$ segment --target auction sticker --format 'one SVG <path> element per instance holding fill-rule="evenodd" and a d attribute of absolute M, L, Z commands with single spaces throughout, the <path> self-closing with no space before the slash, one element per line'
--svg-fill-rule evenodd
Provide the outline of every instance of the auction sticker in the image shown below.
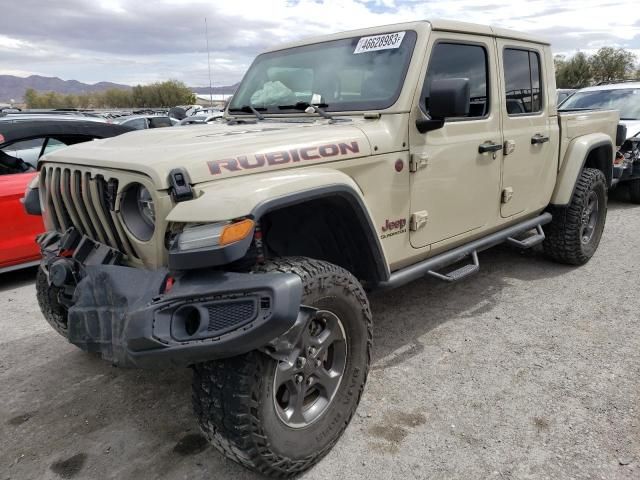
<path fill-rule="evenodd" d="M 353 54 L 358 54 L 373 51 L 399 48 L 406 33 L 406 31 L 379 35 L 364 37 L 360 38 Z"/>

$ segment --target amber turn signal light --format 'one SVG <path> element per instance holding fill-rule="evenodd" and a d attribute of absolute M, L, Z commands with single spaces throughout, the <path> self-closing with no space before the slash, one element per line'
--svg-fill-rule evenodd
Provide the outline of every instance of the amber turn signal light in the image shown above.
<path fill-rule="evenodd" d="M 230 244 L 246 238 L 253 230 L 254 224 L 253 220 L 246 219 L 238 222 L 229 224 L 225 226 L 220 237 L 219 244 L 221 246 Z"/>

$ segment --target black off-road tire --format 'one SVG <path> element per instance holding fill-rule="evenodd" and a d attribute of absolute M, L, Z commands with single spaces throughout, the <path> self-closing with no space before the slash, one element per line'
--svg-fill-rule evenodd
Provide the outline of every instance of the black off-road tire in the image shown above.
<path fill-rule="evenodd" d="M 36 291 L 38 304 L 46 320 L 54 330 L 64 337 L 68 339 L 67 309 L 59 303 L 58 298 L 59 288 L 49 285 L 46 275 L 43 270 L 39 267 L 36 278 Z"/>
<path fill-rule="evenodd" d="M 303 282 L 303 304 L 332 312 L 339 316 L 344 328 L 348 352 L 344 374 L 333 400 L 317 420 L 301 428 L 292 428 L 283 422 L 277 414 L 274 399 L 274 377 L 278 362 L 258 350 L 238 357 L 195 365 L 192 388 L 193 407 L 201 428 L 213 445 L 225 455 L 247 468 L 271 477 L 288 478 L 308 469 L 320 460 L 335 444 L 347 426 L 357 407 L 366 381 L 371 357 L 372 341 L 372 318 L 368 301 L 362 286 L 348 271 L 327 262 L 300 257 L 273 259 L 258 270 L 264 272 L 296 273 Z"/>
<path fill-rule="evenodd" d="M 631 202 L 635 204 L 640 204 L 640 179 L 635 179 L 628 182 L 629 191 L 630 197 Z"/>
<path fill-rule="evenodd" d="M 597 249 L 603 232 L 606 219 L 607 207 L 607 186 L 605 177 L 601 170 L 586 168 L 582 172 L 578 180 L 569 205 L 565 206 L 552 206 L 548 208 L 554 219 L 543 228 L 546 236 L 543 246 L 546 255 L 557 262 L 573 265 L 582 265 L 588 262 Z M 582 235 L 584 216 L 592 191 L 598 197 L 598 215 L 597 222 L 589 241 L 584 243 Z"/>

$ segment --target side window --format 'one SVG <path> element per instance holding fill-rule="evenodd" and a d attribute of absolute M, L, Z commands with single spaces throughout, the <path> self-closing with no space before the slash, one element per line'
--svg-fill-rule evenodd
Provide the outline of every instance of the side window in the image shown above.
<path fill-rule="evenodd" d="M 453 78 L 468 78 L 470 83 L 471 103 L 468 118 L 477 118 L 486 116 L 488 112 L 489 90 L 487 68 L 488 63 L 486 48 L 476 45 L 453 43 L 437 43 L 433 49 L 420 101 L 426 101 L 427 115 L 431 84 L 434 79 Z M 421 108 L 425 109 L 425 104 L 421 103 Z"/>
<path fill-rule="evenodd" d="M 151 117 L 150 119 L 149 117 L 149 122 L 150 128 L 155 128 L 168 127 L 172 126 L 171 120 L 167 117 Z"/>
<path fill-rule="evenodd" d="M 0 151 L 0 172 L 5 173 L 19 173 L 31 170 L 36 168 L 38 160 L 45 138 L 36 138 L 27 140 L 19 141 L 4 147 Z"/>
<path fill-rule="evenodd" d="M 147 118 L 137 118 L 129 120 L 128 120 L 122 123 L 122 124 L 133 128 L 137 130 L 140 130 L 148 128 L 147 122 Z"/>
<path fill-rule="evenodd" d="M 50 153 L 66 146 L 66 144 L 59 140 L 54 138 L 49 138 L 44 149 L 43 155 L 49 154 Z"/>
<path fill-rule="evenodd" d="M 506 108 L 509 115 L 534 113 L 542 111 L 542 100 L 541 77 L 539 53 L 526 50 L 508 48 L 504 50 L 504 72 L 506 87 Z"/>

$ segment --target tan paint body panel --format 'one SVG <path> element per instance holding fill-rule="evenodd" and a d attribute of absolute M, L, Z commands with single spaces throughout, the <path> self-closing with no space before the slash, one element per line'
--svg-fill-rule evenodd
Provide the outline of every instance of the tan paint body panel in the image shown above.
<path fill-rule="evenodd" d="M 612 139 L 615 144 L 616 130 L 619 119 L 619 112 L 610 110 L 603 111 L 569 112 L 563 112 L 559 113 L 559 123 L 562 135 L 561 139 L 559 155 L 559 169 L 562 169 L 564 162 L 568 159 L 567 152 L 571 143 L 580 137 L 596 133 L 601 133 Z"/>
<path fill-rule="evenodd" d="M 351 188 L 366 207 L 382 247 L 388 271 L 393 271 L 541 213 L 552 199 L 564 199 L 577 178 L 584 153 L 594 142 L 615 138 L 617 112 L 557 114 L 552 54 L 546 41 L 525 34 L 479 25 L 438 20 L 397 24 L 329 35 L 277 47 L 273 50 L 344 38 L 408 30 L 418 33 L 404 85 L 395 104 L 367 119 L 364 111 L 332 114 L 340 121 L 331 124 L 317 116 L 300 113 L 266 115 L 267 121 L 250 124 L 193 126 L 148 130 L 70 147 L 43 158 L 44 165 L 61 165 L 119 180 L 121 191 L 128 183 L 140 181 L 150 189 L 156 205 L 157 228 L 150 242 L 137 242 L 124 227 L 143 264 L 151 269 L 166 264 L 165 235 L 169 223 L 202 223 L 233 219 L 249 215 L 258 205 L 267 200 L 322 187 L 340 185 Z M 487 119 L 447 123 L 443 129 L 421 134 L 416 131 L 415 120 L 425 117 L 418 106 L 432 46 L 437 39 L 485 43 L 489 54 L 490 84 L 490 113 Z M 503 130 L 505 118 L 501 52 L 502 45 L 516 45 L 540 51 L 546 109 L 540 115 L 513 123 Z M 175 205 L 167 193 L 169 172 L 178 166 L 187 170 L 197 198 Z M 502 141 L 514 136 L 519 157 L 508 167 L 510 159 L 499 152 L 494 159 L 476 153 L 479 144 L 487 140 Z M 542 156 L 525 144 L 527 136 L 539 129 L 549 133 L 551 139 Z M 261 155 L 295 151 L 299 156 L 303 150 L 315 158 L 284 161 L 276 154 L 272 165 L 260 163 Z M 501 210 L 501 189 L 512 184 L 518 208 Z M 411 213 L 428 211 L 427 225 L 417 232 L 408 231 Z M 228 159 L 237 163 L 244 157 L 254 168 L 230 169 L 222 165 L 218 174 L 210 163 Z M 412 154 L 427 157 L 427 166 L 413 174 L 408 170 Z M 326 156 L 319 155 L 321 146 L 347 144 L 357 143 L 357 151 L 326 146 Z M 406 225 L 392 232 L 382 230 L 387 221 Z M 253 122 L 253 115 L 235 115 Z"/>
<path fill-rule="evenodd" d="M 209 125 L 154 129 L 132 132 L 115 137 L 76 145 L 47 156 L 44 161 L 53 160 L 69 164 L 84 165 L 100 165 L 112 169 L 140 172 L 152 179 L 157 189 L 167 189 L 169 172 L 177 167 L 186 167 L 193 184 L 208 182 L 216 179 L 302 166 L 361 156 L 368 156 L 372 153 L 367 138 L 352 122 L 342 122 L 330 125 L 325 122 L 313 122 L 301 124 L 271 123 L 236 125 Z M 300 147 L 313 148 L 323 145 L 358 142 L 359 153 L 349 153 L 345 155 L 271 165 L 233 172 L 223 168 L 223 172 L 217 176 L 212 174 L 208 162 L 248 156 L 250 161 L 255 160 L 253 156 L 270 152 L 287 151 Z M 319 157 L 317 150 L 309 150 L 312 156 Z"/>
<path fill-rule="evenodd" d="M 555 181 L 558 160 L 559 128 L 556 116 L 555 97 L 555 89 L 551 92 L 545 90 L 547 76 L 542 88 L 543 94 L 541 111 L 531 114 L 509 115 L 504 106 L 501 110 L 503 142 L 510 142 L 515 148 L 511 154 L 502 156 L 502 190 L 511 189 L 514 193 L 510 201 L 501 205 L 501 217 L 506 218 L 526 215 L 546 207 Z M 507 84 L 504 76 L 503 55 L 505 49 L 514 48 L 530 51 L 538 56 L 541 68 L 553 62 L 553 57 L 549 47 L 544 45 L 507 38 L 497 38 L 497 55 L 499 66 L 501 85 Z M 537 135 L 541 135 L 551 139 L 546 143 L 533 145 L 530 140 Z M 552 103 L 547 101 L 553 97 Z"/>
<path fill-rule="evenodd" d="M 478 145 L 490 141 L 500 144 L 500 104 L 498 96 L 491 90 L 489 112 L 487 118 L 447 122 L 443 128 L 422 134 L 415 128 L 410 128 L 411 155 L 426 157 L 428 165 L 418 170 L 411 178 L 411 211 L 427 211 L 428 219 L 426 226 L 411 233 L 411 245 L 417 249 L 448 240 L 466 236 L 496 222 L 496 199 L 499 195 L 500 171 L 500 153 L 494 158 L 490 155 L 478 154 Z M 481 46 L 486 49 L 489 63 L 489 78 L 497 78 L 497 64 L 493 53 L 494 45 L 492 37 L 484 35 L 453 33 L 446 31 L 434 31 L 430 37 L 427 51 L 431 51 L 437 43 L 453 40 Z M 419 107 L 421 100 L 420 96 L 428 67 L 429 58 L 425 58 L 421 75 L 414 98 L 411 124 L 424 115 Z"/>

